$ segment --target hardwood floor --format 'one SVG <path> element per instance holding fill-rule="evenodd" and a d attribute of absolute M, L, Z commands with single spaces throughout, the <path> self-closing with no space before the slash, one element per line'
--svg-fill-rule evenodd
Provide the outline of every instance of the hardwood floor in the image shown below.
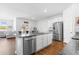
<path fill-rule="evenodd" d="M 61 42 L 55 41 L 51 44 L 51 45 L 35 53 L 34 55 L 60 55 L 58 54 L 62 51 L 66 44 Z"/>
<path fill-rule="evenodd" d="M 14 38 L 8 39 L 4 38 L 0 38 L 0 55 L 14 55 L 15 53 L 15 39 Z"/>
<path fill-rule="evenodd" d="M 12 39 L 0 38 L 0 55 L 15 55 L 15 43 L 16 45 L 15 40 L 14 38 Z M 37 52 L 34 54 L 32 55 L 58 55 L 63 49 L 65 45 L 64 43 L 55 41 L 56 42 L 54 42 L 49 46 L 43 49 L 38 52 Z"/>

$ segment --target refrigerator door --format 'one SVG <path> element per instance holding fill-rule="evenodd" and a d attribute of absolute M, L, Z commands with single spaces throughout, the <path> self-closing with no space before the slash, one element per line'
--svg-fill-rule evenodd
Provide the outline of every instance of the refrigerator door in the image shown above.
<path fill-rule="evenodd" d="M 59 34 L 59 40 L 62 41 L 63 39 L 63 24 L 64 23 L 60 22 L 59 22 L 58 26 L 59 24 L 59 30 L 58 28 L 59 32 L 58 30 Z"/>
<path fill-rule="evenodd" d="M 58 32 L 58 26 L 57 22 L 53 24 L 53 38 L 54 40 L 58 40 L 59 37 Z"/>
<path fill-rule="evenodd" d="M 63 37 L 63 22 L 57 22 L 53 24 L 53 40 L 57 40 L 62 41 Z"/>

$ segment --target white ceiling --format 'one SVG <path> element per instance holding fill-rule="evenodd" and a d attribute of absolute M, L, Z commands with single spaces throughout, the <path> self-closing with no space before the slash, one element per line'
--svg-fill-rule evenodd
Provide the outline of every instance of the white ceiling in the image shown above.
<path fill-rule="evenodd" d="M 4 5 L 12 9 L 14 9 L 21 12 L 25 13 L 29 16 L 27 17 L 30 17 L 34 20 L 45 19 L 45 18 L 50 17 L 63 12 L 63 10 L 64 10 L 70 5 L 72 4 L 64 3 L 9 3 Z M 45 12 L 46 12 L 46 13 L 45 14 Z"/>

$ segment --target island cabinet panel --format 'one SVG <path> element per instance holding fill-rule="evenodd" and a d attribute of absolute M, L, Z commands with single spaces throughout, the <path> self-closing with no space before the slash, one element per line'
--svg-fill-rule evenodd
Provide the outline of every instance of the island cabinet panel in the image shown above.
<path fill-rule="evenodd" d="M 35 52 L 36 50 L 36 37 L 34 36 L 32 37 L 24 37 L 16 38 L 16 54 L 19 55 L 29 55 Z"/>
<path fill-rule="evenodd" d="M 18 37 L 16 39 L 16 49 L 15 53 L 18 55 L 23 55 L 23 39 Z"/>
<path fill-rule="evenodd" d="M 33 36 L 24 36 L 16 37 L 16 54 L 19 55 L 29 55 L 42 49 L 48 46 L 52 43 L 52 34 L 48 33 L 50 34 L 45 33 L 47 34 L 40 34 Z"/>

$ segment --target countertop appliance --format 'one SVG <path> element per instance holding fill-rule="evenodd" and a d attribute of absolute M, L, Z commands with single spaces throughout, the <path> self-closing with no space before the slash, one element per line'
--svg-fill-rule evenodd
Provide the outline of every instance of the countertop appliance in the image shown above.
<path fill-rule="evenodd" d="M 38 31 L 36 27 L 34 27 L 32 31 L 33 35 L 34 34 L 38 33 Z"/>
<path fill-rule="evenodd" d="M 63 41 L 63 22 L 55 22 L 53 25 L 53 40 L 56 41 L 54 40 L 59 41 Z"/>

